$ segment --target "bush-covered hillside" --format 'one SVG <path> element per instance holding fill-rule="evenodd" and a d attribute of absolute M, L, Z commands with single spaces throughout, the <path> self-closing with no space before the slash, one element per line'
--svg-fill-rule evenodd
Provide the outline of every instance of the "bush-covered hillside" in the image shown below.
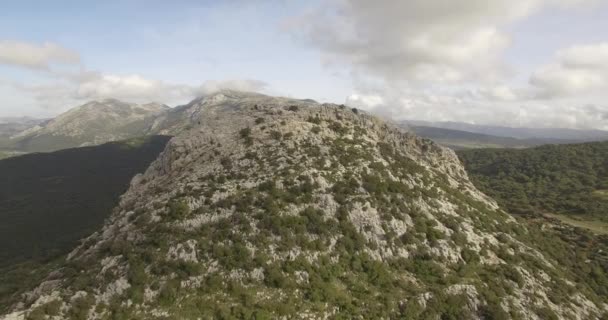
<path fill-rule="evenodd" d="M 608 278 L 596 264 L 573 258 L 572 251 L 559 239 L 545 235 L 544 230 L 520 224 L 472 186 L 454 153 L 354 109 L 299 100 L 223 91 L 184 106 L 196 126 L 179 134 L 140 179 L 136 179 L 103 227 L 70 253 L 70 258 L 54 267 L 51 279 L 5 308 L 12 317 L 25 316 L 29 319 L 433 319 L 597 319 L 606 313 Z"/>
<path fill-rule="evenodd" d="M 474 184 L 483 191 L 497 200 L 509 212 L 522 214 L 536 212 L 544 212 L 583 216 L 608 221 L 608 142 L 565 145 L 548 145 L 530 149 L 519 150 L 505 149 L 484 149 L 459 151 L 458 155 L 465 166 Z"/>
<path fill-rule="evenodd" d="M 100 146 L 71 149 L 48 153 L 31 154 L 0 160 L 0 242 L 0 267 L 31 258 L 47 258 L 67 251 L 75 246 L 77 241 L 98 229 L 118 202 L 118 198 L 127 188 L 131 179 L 136 173 L 143 172 L 164 148 L 170 137 L 155 136 L 148 138 L 136 139 L 123 142 L 110 143 Z"/>

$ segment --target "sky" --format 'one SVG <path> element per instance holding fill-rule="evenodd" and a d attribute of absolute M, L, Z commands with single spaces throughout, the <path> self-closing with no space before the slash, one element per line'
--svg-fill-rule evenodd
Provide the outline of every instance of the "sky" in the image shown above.
<path fill-rule="evenodd" d="M 158 102 L 173 106 L 185 103 L 196 97 L 224 88 L 260 92 L 265 94 L 314 99 L 321 102 L 345 103 L 392 119 L 407 119 L 532 127 L 555 127 L 608 129 L 608 2 L 601 0 L 327 0 L 300 1 L 280 0 L 170 1 L 141 0 L 105 1 L 0 1 L 0 117 L 51 117 L 91 100 L 114 98 L 137 103 Z"/>

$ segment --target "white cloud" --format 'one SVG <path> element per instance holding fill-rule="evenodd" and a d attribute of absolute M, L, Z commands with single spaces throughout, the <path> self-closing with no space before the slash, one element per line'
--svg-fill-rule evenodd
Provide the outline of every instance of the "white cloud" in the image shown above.
<path fill-rule="evenodd" d="M 517 81 L 518 71 L 508 64 L 504 54 L 514 40 L 508 31 L 512 25 L 548 8 L 586 8 L 597 1 L 591 0 L 407 0 L 368 1 L 364 0 L 335 0 L 289 22 L 288 26 L 300 41 L 306 42 L 319 50 L 325 65 L 346 68 L 353 75 L 354 93 L 347 99 L 347 103 L 395 119 L 420 119 L 434 121 L 456 121 L 511 125 L 580 127 L 585 126 L 603 127 L 602 110 L 593 114 L 583 107 L 588 101 L 545 101 L 550 93 L 571 91 L 580 92 L 589 88 L 604 88 L 606 79 L 604 70 L 608 70 L 608 46 L 580 47 L 561 52 L 557 55 L 556 62 L 536 72 L 529 84 Z M 597 110 L 607 109 L 594 103 Z"/>
<path fill-rule="evenodd" d="M 392 81 L 403 81 L 419 83 L 450 83 L 476 79 L 494 81 L 501 78 L 508 70 L 500 58 L 502 52 L 510 43 L 510 37 L 500 29 L 512 21 L 528 16 L 550 1 L 534 0 L 497 0 L 493 1 L 479 0 L 454 1 L 448 0 L 394 0 L 378 1 L 356 0 L 340 0 L 320 8 L 292 23 L 292 30 L 305 40 L 321 49 L 327 63 L 348 63 L 355 72 L 368 74 Z"/>
<path fill-rule="evenodd" d="M 608 130 L 608 106 L 595 104 L 585 104 L 579 101 L 557 100 L 553 101 L 533 100 L 510 101 L 486 100 L 472 98 L 465 93 L 442 93 L 407 91 L 397 93 L 390 89 L 385 91 L 379 90 L 366 93 L 357 93 L 346 99 L 349 105 L 376 113 L 393 120 L 413 119 L 431 121 L 453 121 L 471 123 L 510 126 L 533 127 L 561 127 L 585 129 L 594 128 Z"/>
<path fill-rule="evenodd" d="M 197 85 L 168 83 L 162 80 L 152 79 L 136 74 L 130 74 L 124 75 L 85 70 L 80 64 L 80 58 L 78 53 L 49 42 L 37 44 L 15 41 L 0 41 L 0 64 L 5 64 L 39 70 L 42 78 L 27 84 L 1 80 L 0 84 L 8 85 L 27 95 L 23 100 L 32 99 L 40 106 L 48 110 L 62 111 L 76 104 L 91 100 L 110 98 L 142 103 L 154 101 L 169 104 L 175 104 L 184 103 L 198 96 L 223 89 L 232 89 L 246 91 L 263 91 L 268 85 L 263 81 L 248 79 L 238 79 L 219 81 L 207 81 Z M 77 70 L 51 68 L 59 64 L 79 65 Z"/>
<path fill-rule="evenodd" d="M 245 79 L 240 79 L 219 81 L 211 80 L 196 86 L 181 84 L 173 84 L 158 80 L 150 79 L 137 75 L 89 74 L 78 81 L 75 93 L 75 98 L 85 100 L 109 98 L 123 99 L 129 101 L 147 102 L 154 101 L 172 104 L 173 103 L 182 103 L 201 95 L 207 94 L 224 89 L 231 89 L 245 91 L 263 91 L 267 85 L 264 81 Z"/>
<path fill-rule="evenodd" d="M 35 99 L 39 105 L 47 109 L 62 111 L 77 104 L 92 100 L 99 100 L 107 98 L 112 98 L 132 102 L 146 103 L 153 101 L 173 105 L 185 103 L 198 96 L 224 89 L 259 92 L 266 90 L 267 84 L 263 81 L 247 79 L 240 79 L 220 81 L 206 81 L 199 85 L 173 84 L 158 80 L 146 78 L 137 74 L 127 75 L 105 74 L 90 71 L 65 76 L 62 81 L 34 85 L 14 84 L 12 85 Z"/>
<path fill-rule="evenodd" d="M 263 91 L 268 87 L 267 83 L 259 80 L 249 79 L 236 79 L 232 80 L 225 80 L 221 81 L 211 80 L 205 82 L 199 86 L 194 89 L 194 94 L 198 96 L 199 95 L 209 94 L 220 90 L 227 89 L 242 91 L 257 92 Z"/>
<path fill-rule="evenodd" d="M 0 64 L 6 64 L 35 69 L 49 69 L 52 64 L 80 64 L 80 59 L 79 54 L 72 50 L 63 47 L 57 44 L 48 42 L 40 44 L 36 44 L 24 42 L 4 40 L 0 42 Z"/>
<path fill-rule="evenodd" d="M 409 85 L 431 85 L 470 82 L 499 82 L 512 73 L 511 69 L 504 61 L 502 54 L 512 41 L 510 35 L 504 31 L 507 26 L 516 21 L 527 17 L 547 7 L 556 6 L 584 6 L 596 1 L 592 0 L 463 0 L 387 0 L 379 1 L 357 0 L 335 0 L 305 15 L 293 19 L 288 25 L 299 38 L 320 49 L 325 63 L 337 65 L 344 64 L 355 73 L 377 77 L 389 81 L 399 81 Z"/>
<path fill-rule="evenodd" d="M 538 97 L 545 98 L 555 98 L 580 95 L 581 94 L 591 94 L 608 89 L 608 43 L 602 43 L 598 44 L 574 46 L 557 52 L 553 61 L 534 72 L 530 79 L 530 84 L 539 89 Z"/>
<path fill-rule="evenodd" d="M 176 100 L 180 100 L 192 95 L 194 89 L 185 85 L 177 85 L 169 84 L 159 80 L 148 79 L 138 75 L 95 74 L 97 75 L 90 75 L 75 84 L 74 98 L 86 100 L 109 98 L 123 99 L 129 101 L 149 101 L 172 102 Z"/>

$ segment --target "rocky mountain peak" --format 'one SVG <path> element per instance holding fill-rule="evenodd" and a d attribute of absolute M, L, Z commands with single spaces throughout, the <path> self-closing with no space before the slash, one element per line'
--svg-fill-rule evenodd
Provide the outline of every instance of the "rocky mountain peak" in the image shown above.
<path fill-rule="evenodd" d="M 35 315 L 69 318 L 73 313 L 88 319 L 296 318 L 301 319 L 350 318 L 463 319 L 542 319 L 553 317 L 584 319 L 599 317 L 608 307 L 585 283 L 576 283 L 573 274 L 536 249 L 532 232 L 497 207 L 496 203 L 475 189 L 454 153 L 361 111 L 344 106 L 237 92 L 221 92 L 197 99 L 168 113 L 160 125 L 165 130 L 179 133 L 145 173 L 137 176 L 102 229 L 88 238 L 70 254 L 63 268 L 57 271 L 15 307 L 10 319 Z"/>

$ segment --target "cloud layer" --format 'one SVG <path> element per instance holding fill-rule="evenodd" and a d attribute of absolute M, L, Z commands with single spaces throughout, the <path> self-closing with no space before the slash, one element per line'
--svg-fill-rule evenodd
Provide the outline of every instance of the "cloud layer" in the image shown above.
<path fill-rule="evenodd" d="M 16 41 L 0 40 L 0 64 L 4 64 L 36 69 L 49 69 L 52 64 L 70 64 L 75 65 L 80 63 L 80 57 L 78 53 L 54 43 L 48 42 L 41 44 L 36 44 Z"/>
<path fill-rule="evenodd" d="M 547 1 L 533 0 L 497 0 L 493 1 L 475 0 L 456 1 L 442 0 L 412 0 L 408 1 L 392 0 L 378 2 L 362 0 L 334 1 L 329 5 L 302 17 L 300 24 L 295 24 L 301 37 L 321 49 L 327 61 L 331 63 L 348 62 L 356 72 L 369 73 L 391 81 L 428 82 L 458 82 L 474 79 L 494 80 L 505 72 L 500 56 L 511 40 L 508 34 L 501 31 L 501 27 L 515 20 L 529 15 L 539 9 Z"/>
<path fill-rule="evenodd" d="M 129 75 L 104 74 L 97 72 L 83 72 L 65 78 L 61 81 L 57 81 L 50 84 L 34 85 L 12 84 L 18 89 L 34 98 L 41 107 L 62 111 L 79 103 L 87 101 L 109 98 L 141 103 L 156 102 L 175 105 L 187 102 L 196 97 L 224 89 L 229 89 L 258 92 L 265 90 L 268 84 L 258 80 L 243 79 L 219 81 L 207 81 L 195 86 L 183 84 L 172 84 L 159 80 L 149 79 L 137 74 Z"/>
<path fill-rule="evenodd" d="M 203 82 L 197 85 L 169 83 L 163 80 L 153 79 L 137 74 L 117 74 L 86 70 L 77 52 L 52 43 L 39 44 L 13 41 L 0 41 L 0 64 L 39 71 L 40 80 L 29 83 L 0 79 L 0 86 L 7 86 L 15 89 L 28 99 L 32 99 L 38 107 L 59 112 L 90 100 L 98 100 L 108 98 L 113 98 L 133 102 L 147 103 L 153 101 L 173 105 L 184 103 L 196 97 L 223 89 L 232 89 L 246 91 L 264 91 L 268 85 L 264 81 L 250 79 L 212 80 Z M 59 65 L 75 65 L 76 69 L 54 68 Z"/>
<path fill-rule="evenodd" d="M 607 0 L 380 0 L 330 0 L 309 4 L 285 4 L 286 14 L 274 4 L 266 6 L 247 6 L 255 15 L 237 14 L 240 1 L 228 6 L 206 6 L 189 19 L 162 24 L 162 28 L 181 30 L 175 36 L 157 37 L 143 41 L 133 37 L 141 22 L 124 24 L 132 33 L 105 43 L 95 43 L 101 49 L 88 53 L 87 59 L 111 65 L 115 68 L 96 70 L 82 62 L 78 53 L 55 42 L 35 43 L 0 39 L 0 69 L 8 71 L 0 76 L 0 89 L 13 110 L 19 105 L 36 105 L 59 111 L 91 99 L 115 98 L 137 102 L 157 101 L 173 105 L 185 102 L 194 97 L 224 88 L 278 93 L 297 92 L 301 97 L 338 102 L 344 96 L 349 104 L 397 119 L 445 120 L 508 125 L 584 127 L 608 128 L 608 43 L 599 41 L 603 28 L 585 28 L 563 37 L 558 28 L 569 30 L 586 23 L 585 7 Z M 219 78 L 230 73 L 227 81 L 177 83 L 166 79 L 196 79 L 199 75 L 204 78 Z M 219 22 L 235 16 L 244 18 L 249 29 Z M 607 26 L 605 14 L 599 14 L 589 26 Z M 259 76 L 270 80 L 283 91 L 269 90 L 266 83 L 254 79 Z M 133 41 L 130 45 L 123 45 L 124 50 L 106 50 L 120 40 Z M 213 11 L 211 23 L 205 24 L 205 13 Z M 278 20 L 277 16 L 286 17 L 280 25 L 265 23 Z M 560 23 L 548 23 L 556 12 Z M 195 24 L 197 32 L 182 32 Z M 14 66 L 28 71 L 21 74 Z M 180 41 L 172 41 L 179 33 Z"/>
<path fill-rule="evenodd" d="M 608 43 L 599 43 L 601 44 L 575 46 L 561 50 L 555 55 L 554 61 L 547 65 L 542 67 L 531 76 L 530 83 L 539 89 L 541 97 L 554 98 L 584 94 L 594 94 L 608 89 Z"/>

